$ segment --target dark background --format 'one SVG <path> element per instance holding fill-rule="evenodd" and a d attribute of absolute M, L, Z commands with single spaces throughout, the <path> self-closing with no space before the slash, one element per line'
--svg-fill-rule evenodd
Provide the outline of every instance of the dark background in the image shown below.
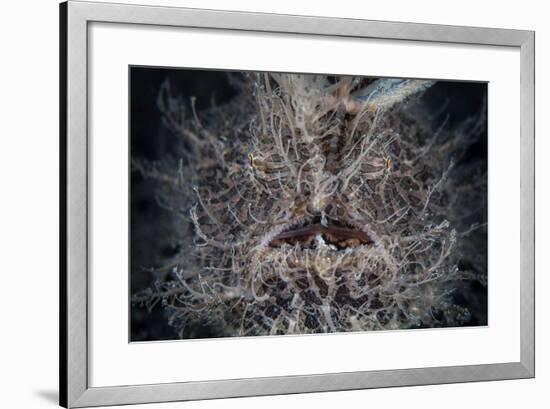
<path fill-rule="evenodd" d="M 199 112 L 209 107 L 214 99 L 217 104 L 222 104 L 236 95 L 226 72 L 184 69 L 140 67 L 130 67 L 130 157 L 155 161 L 169 153 L 175 144 L 175 136 L 162 125 L 162 117 L 157 105 L 158 93 L 163 82 L 169 79 L 173 95 L 182 95 L 184 103 L 188 103 L 191 97 L 196 97 L 196 107 Z M 170 239 L 170 232 L 165 228 L 170 215 L 156 203 L 154 193 L 155 189 L 154 182 L 145 179 L 137 172 L 130 172 L 130 290 L 132 294 L 151 286 L 155 278 L 148 268 L 160 266 L 164 259 L 176 251 Z M 487 95 L 487 83 L 440 81 L 424 94 L 423 101 L 430 112 L 435 112 L 444 104 L 448 104 L 440 120 L 449 113 L 448 127 L 452 128 L 466 118 L 479 112 Z M 151 312 L 133 305 L 130 310 L 130 341 L 170 340 L 178 338 L 175 330 L 168 325 L 163 309 L 158 305 Z M 469 307 L 472 311 L 473 318 L 469 325 L 486 325 L 487 297 L 486 290 L 480 285 L 474 285 L 467 290 L 455 295 L 455 303 Z M 485 133 L 469 150 L 463 161 L 487 160 L 487 134 Z"/>

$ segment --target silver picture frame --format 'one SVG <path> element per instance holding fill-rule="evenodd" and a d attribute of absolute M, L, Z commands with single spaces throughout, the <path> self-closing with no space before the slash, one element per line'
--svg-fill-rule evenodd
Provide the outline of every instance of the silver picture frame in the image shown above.
<path fill-rule="evenodd" d="M 535 33 L 531 31 L 315 17 L 250 13 L 149 6 L 70 1 L 60 4 L 60 238 L 60 404 L 66 408 L 176 401 L 343 390 L 527 378 L 533 378 L 535 373 L 534 316 L 534 247 L 535 233 L 534 196 L 535 192 L 534 173 L 534 92 L 535 78 L 534 67 Z M 500 46 L 519 49 L 521 62 L 520 141 L 521 172 L 520 303 L 520 346 L 520 361 L 494 364 L 421 368 L 243 379 L 103 387 L 89 386 L 88 325 L 88 137 L 88 73 L 88 24 L 92 22 L 103 22 L 163 26 L 169 26 L 342 37 L 367 38 Z"/>

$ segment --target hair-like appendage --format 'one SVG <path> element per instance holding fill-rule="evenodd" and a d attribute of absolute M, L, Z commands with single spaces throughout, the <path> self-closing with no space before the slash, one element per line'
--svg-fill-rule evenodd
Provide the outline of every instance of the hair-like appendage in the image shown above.
<path fill-rule="evenodd" d="M 436 126 L 418 102 L 420 97 L 435 81 L 379 79 L 314 75 L 257 73 L 234 80 L 240 94 L 229 103 L 198 114 L 193 107 L 187 112 L 166 82 L 159 94 L 158 105 L 163 113 L 166 126 L 179 136 L 180 143 L 172 158 L 153 163 L 133 159 L 133 169 L 156 181 L 159 203 L 172 212 L 172 227 L 180 242 L 179 251 L 164 264 L 169 278 L 134 296 L 132 302 L 152 308 L 159 302 L 170 312 L 170 322 L 183 338 L 194 338 L 196 328 L 207 325 L 216 336 L 235 336 L 417 328 L 468 324 L 469 310 L 453 302 L 452 292 L 473 281 L 486 283 L 485 234 L 486 179 L 483 166 L 470 162 L 464 165 L 459 161 L 486 126 L 484 111 L 455 127 Z"/>

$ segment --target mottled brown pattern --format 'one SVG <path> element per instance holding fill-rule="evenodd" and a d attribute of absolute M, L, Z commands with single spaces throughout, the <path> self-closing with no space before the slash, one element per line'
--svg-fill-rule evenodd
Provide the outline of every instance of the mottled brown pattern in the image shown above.
<path fill-rule="evenodd" d="M 133 159 L 134 169 L 157 181 L 159 203 L 173 213 L 173 229 L 180 235 L 180 250 L 163 266 L 169 278 L 134 296 L 134 304 L 154 307 L 159 301 L 170 313 L 170 323 L 179 329 L 181 338 L 193 338 L 197 327 L 206 326 L 218 336 L 236 336 L 390 329 L 466 325 L 470 318 L 468 308 L 453 303 L 452 291 L 468 282 L 486 282 L 485 240 L 485 176 L 482 165 L 455 166 L 485 126 L 485 111 L 452 128 L 434 126 L 433 120 L 416 101 L 434 81 L 380 80 L 361 78 L 289 74 L 248 74 L 244 81 L 238 81 L 239 96 L 226 105 L 214 107 L 205 113 L 187 112 L 166 83 L 158 101 L 168 127 L 180 137 L 180 145 L 171 158 L 153 163 Z"/>

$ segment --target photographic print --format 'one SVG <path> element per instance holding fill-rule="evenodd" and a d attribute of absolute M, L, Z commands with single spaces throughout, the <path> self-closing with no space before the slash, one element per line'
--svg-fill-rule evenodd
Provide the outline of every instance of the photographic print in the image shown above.
<path fill-rule="evenodd" d="M 218 71 L 130 66 L 130 140 L 130 341 L 340 333 L 353 331 L 408 330 L 487 325 L 487 83 L 423 79 L 291 73 Z"/>
<path fill-rule="evenodd" d="M 292 15 L 71 1 L 60 5 L 60 199 L 59 362 L 60 404 L 67 407 L 88 407 L 532 378 L 535 374 L 535 160 L 535 35 L 534 31 Z M 283 349 L 296 358 L 282 362 L 275 350 Z M 270 51 L 284 49 L 283 56 Z"/>

